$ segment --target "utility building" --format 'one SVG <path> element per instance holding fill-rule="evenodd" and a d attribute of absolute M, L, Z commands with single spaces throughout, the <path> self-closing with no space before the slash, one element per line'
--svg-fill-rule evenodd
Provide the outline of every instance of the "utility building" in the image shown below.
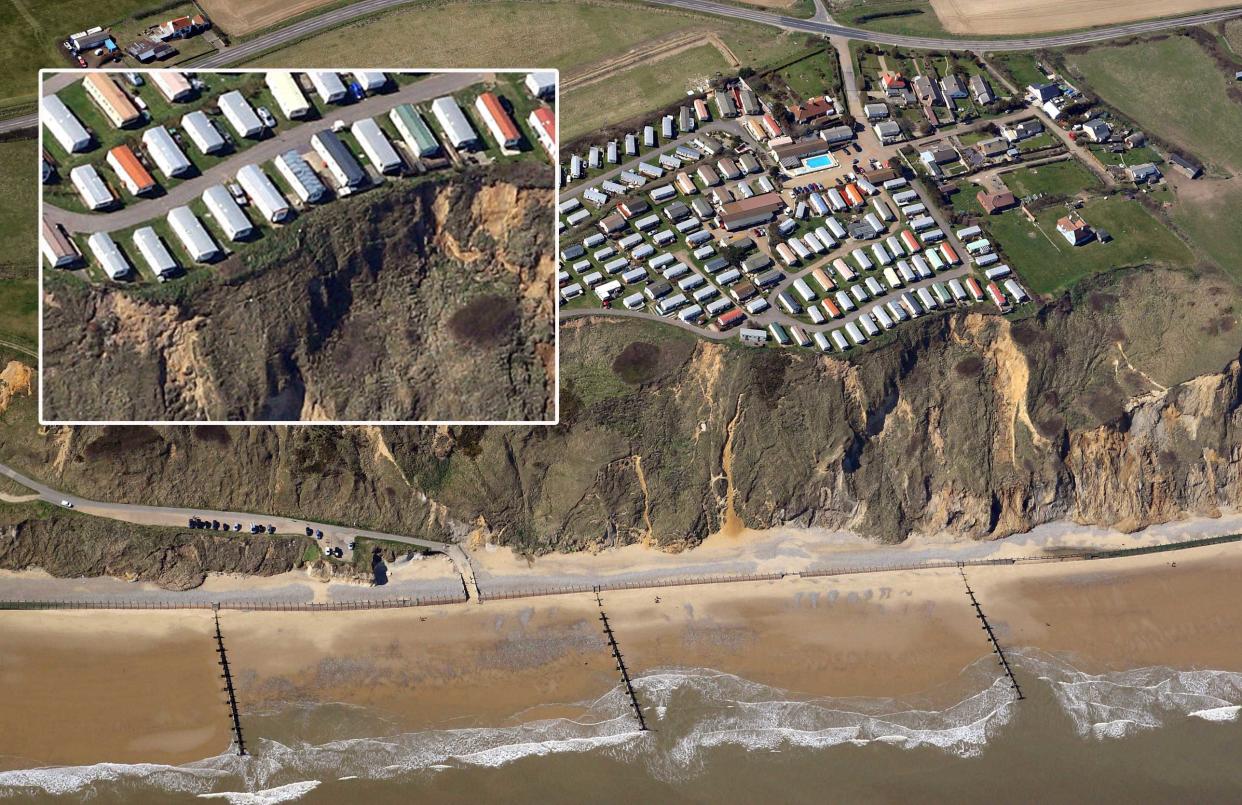
<path fill-rule="evenodd" d="M 359 188 L 367 182 L 367 174 L 350 151 L 332 131 L 326 129 L 312 135 L 311 140 L 312 147 L 322 159 L 338 185 L 343 188 Z"/>
<path fill-rule="evenodd" d="M 218 100 L 219 108 L 234 130 L 240 137 L 253 138 L 258 137 L 265 128 L 254 110 L 239 91 L 233 90 L 220 96 Z"/>
<path fill-rule="evenodd" d="M 202 154 L 207 155 L 214 154 L 224 150 L 226 145 L 224 138 L 204 112 L 200 110 L 196 110 L 185 115 L 181 120 L 181 128 Z"/>
<path fill-rule="evenodd" d="M 293 212 L 287 201 L 258 165 L 250 164 L 239 169 L 236 175 L 237 181 L 256 207 L 270 223 L 278 223 L 288 219 Z"/>
<path fill-rule="evenodd" d="M 172 209 L 167 216 L 167 220 L 188 254 L 197 262 L 207 262 L 219 255 L 220 251 L 208 232 L 189 207 L 183 206 Z"/>
<path fill-rule="evenodd" d="M 106 160 L 122 181 L 129 193 L 136 196 L 151 192 L 156 189 L 156 182 L 146 168 L 127 145 L 119 145 L 110 150 L 107 155 Z"/>
<path fill-rule="evenodd" d="M 457 149 L 478 147 L 479 139 L 477 134 L 454 99 L 450 96 L 444 96 L 432 101 L 432 112 L 440 126 L 448 137 L 450 143 Z"/>
<path fill-rule="evenodd" d="M 494 139 L 503 147 L 507 149 L 516 148 L 521 139 L 520 133 L 512 118 L 495 93 L 489 91 L 481 93 L 476 99 L 475 104 L 476 110 L 483 119 Z"/>
<path fill-rule="evenodd" d="M 375 168 L 382 173 L 392 173 L 399 172 L 402 167 L 402 160 L 375 120 L 371 118 L 365 118 L 355 122 L 351 127 L 351 132 L 357 140 L 367 157 Z"/>
<path fill-rule="evenodd" d="M 273 70 L 266 73 L 265 82 L 285 117 L 292 120 L 304 117 L 311 113 L 312 108 L 301 89 L 294 74 L 289 71 L 279 71 Z"/>
<path fill-rule="evenodd" d="M 71 153 L 83 151 L 89 148 L 92 140 L 91 136 L 72 112 L 56 95 L 52 94 L 42 97 L 40 104 L 41 120 L 62 148 Z"/>
<path fill-rule="evenodd" d="M 168 178 L 178 177 L 187 174 L 193 169 L 193 165 L 187 158 L 164 126 L 159 126 L 146 130 L 142 136 L 142 142 L 158 169 Z"/>
<path fill-rule="evenodd" d="M 171 254 L 154 229 L 148 225 L 135 231 L 133 235 L 133 241 L 139 252 L 151 270 L 161 281 L 169 277 L 176 272 L 178 266 Z"/>
<path fill-rule="evenodd" d="M 278 171 L 303 202 L 314 203 L 323 200 L 327 194 L 327 189 L 318 176 L 310 166 L 296 150 L 290 150 L 276 157 L 274 163 Z"/>
<path fill-rule="evenodd" d="M 234 241 L 239 241 L 250 235 L 254 228 L 246 215 L 223 185 L 213 185 L 205 190 L 202 195 L 202 199 L 208 210 L 217 223 L 229 238 Z"/>
<path fill-rule="evenodd" d="M 70 181 L 77 190 L 88 208 L 92 210 L 98 210 L 107 208 L 113 205 L 116 200 L 111 191 L 92 165 L 88 164 L 73 168 L 69 173 Z"/>
<path fill-rule="evenodd" d="M 83 80 L 83 85 L 87 93 L 115 128 L 123 128 L 140 122 L 143 117 L 128 95 L 105 73 L 92 72 L 86 75 Z"/>
<path fill-rule="evenodd" d="M 89 237 L 87 243 L 92 253 L 110 279 L 116 280 L 128 275 L 132 268 L 113 240 L 107 233 L 97 232 Z"/>
<path fill-rule="evenodd" d="M 442 149 L 422 116 L 412 104 L 400 104 L 389 112 L 389 117 L 405 143 L 418 158 L 438 156 Z"/>

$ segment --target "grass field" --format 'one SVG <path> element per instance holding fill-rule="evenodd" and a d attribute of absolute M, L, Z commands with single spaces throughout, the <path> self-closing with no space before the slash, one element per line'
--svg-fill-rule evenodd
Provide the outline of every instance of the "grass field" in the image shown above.
<path fill-rule="evenodd" d="M 1003 52 L 987 54 L 989 60 L 1019 88 L 1024 88 L 1028 85 L 1042 83 L 1047 80 L 1046 75 L 1036 67 L 1037 58 L 1029 52 Z"/>
<path fill-rule="evenodd" d="M 1099 183 L 1095 176 L 1076 160 L 1071 160 L 1015 170 L 1001 175 L 1002 180 L 1013 193 L 1020 198 L 1036 194 L 1072 196 L 1083 190 L 1099 189 Z"/>
<path fill-rule="evenodd" d="M 1237 55 L 1242 56 L 1242 19 L 1233 19 L 1224 24 L 1224 38 L 1229 48 Z"/>
<path fill-rule="evenodd" d="M 1199 45 L 1185 37 L 1172 37 L 1159 41 L 1143 42 L 1120 47 L 1105 47 L 1067 56 L 1069 65 L 1084 76 L 1091 89 L 1151 133 L 1204 161 L 1210 168 L 1236 176 L 1242 172 L 1242 105 L 1228 96 L 1232 75 L 1225 76 Z M 1237 180 L 1219 181 L 1207 178 L 1180 184 L 1172 212 L 1174 222 L 1204 252 L 1236 279 L 1242 282 L 1242 227 L 1237 226 L 1236 213 L 1242 203 L 1242 187 Z"/>
<path fill-rule="evenodd" d="M 987 218 L 986 225 L 1011 263 L 1034 292 L 1045 293 L 1059 291 L 1092 274 L 1143 264 L 1163 264 L 1179 267 L 1191 264 L 1194 257 L 1182 242 L 1138 203 L 1114 196 L 1090 201 L 1080 213 L 1093 228 L 1103 228 L 1113 236 L 1113 242 L 1104 244 L 1093 241 L 1073 248 L 1056 232 L 1056 220 L 1065 214 L 1064 208 L 1057 206 L 1037 214 L 1038 227 L 1032 225 L 1016 210 Z"/>
<path fill-rule="evenodd" d="M 905 35 L 944 36 L 946 32 L 930 3 L 925 0 L 855 0 L 843 8 L 834 3 L 830 3 L 830 10 L 834 20 L 838 23 L 872 30 Z"/>
<path fill-rule="evenodd" d="M 780 71 L 779 75 L 802 101 L 825 94 L 839 98 L 842 97 L 837 55 L 834 49 L 828 48 L 811 55 Z"/>
<path fill-rule="evenodd" d="M 706 45 L 687 50 L 666 59 L 620 73 L 616 79 L 601 82 L 565 93 L 562 104 L 561 122 L 564 143 L 586 133 L 684 98 L 687 90 L 702 90 L 710 78 L 718 72 L 727 74 L 731 68 L 714 46 Z"/>
<path fill-rule="evenodd" d="M 0 206 L 0 263 L 29 266 L 32 274 L 36 265 L 35 212 L 38 195 L 39 180 L 37 144 L 35 140 L 0 142 L 0 198 L 4 199 Z"/>

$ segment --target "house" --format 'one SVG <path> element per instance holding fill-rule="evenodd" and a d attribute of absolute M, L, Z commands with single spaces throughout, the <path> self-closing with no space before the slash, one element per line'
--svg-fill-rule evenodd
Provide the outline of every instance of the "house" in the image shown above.
<path fill-rule="evenodd" d="M 89 97 L 96 103 L 112 125 L 119 129 L 142 121 L 142 115 L 129 96 L 105 72 L 91 72 L 83 78 L 83 85 Z"/>
<path fill-rule="evenodd" d="M 977 194 L 976 198 L 979 203 L 985 212 L 990 215 L 1010 208 L 1016 206 L 1017 200 L 1012 192 L 1006 191 L 991 193 L 981 189 Z"/>
<path fill-rule="evenodd" d="M 864 106 L 864 112 L 868 121 L 874 121 L 884 119 L 889 117 L 889 110 L 887 105 L 883 103 L 869 103 Z"/>
<path fill-rule="evenodd" d="M 885 72 L 880 75 L 880 83 L 886 94 L 891 97 L 899 95 L 902 90 L 907 88 L 907 82 L 900 72 L 896 73 Z"/>
<path fill-rule="evenodd" d="M 1062 94 L 1060 87 L 1054 82 L 1028 85 L 1027 90 L 1027 96 L 1032 102 L 1041 104 L 1054 98 Z"/>
<path fill-rule="evenodd" d="M 1079 217 L 1061 217 L 1057 222 L 1057 230 L 1071 246 L 1081 245 L 1091 240 L 1093 233 L 1089 225 Z"/>
<path fill-rule="evenodd" d="M 1008 142 L 1004 139 L 1000 137 L 994 137 L 977 143 L 974 148 L 983 156 L 989 158 L 994 158 L 1002 155 L 1008 150 L 1009 146 Z"/>
<path fill-rule="evenodd" d="M 818 136 L 831 146 L 840 144 L 853 140 L 855 135 L 852 126 L 846 125 L 841 125 L 821 130 Z"/>
<path fill-rule="evenodd" d="M 901 141 L 905 138 L 900 126 L 896 121 L 887 120 L 878 122 L 873 126 L 873 130 L 877 138 L 881 143 L 886 145 Z"/>
<path fill-rule="evenodd" d="M 169 20 L 157 26 L 158 34 L 162 40 L 187 38 L 211 27 L 210 19 L 200 14 L 191 16 L 183 16 Z"/>
<path fill-rule="evenodd" d="M 1083 130 L 1092 141 L 1099 143 L 1107 141 L 1111 135 L 1111 127 L 1103 120 L 1097 118 L 1088 121 L 1083 124 Z"/>
<path fill-rule="evenodd" d="M 1003 138 L 1012 143 L 1017 142 L 1035 136 L 1043 131 L 1043 126 L 1040 121 L 1032 119 L 1033 120 L 1023 121 L 1015 125 L 1007 126 L 1002 127 L 1000 131 Z"/>
<path fill-rule="evenodd" d="M 1176 153 L 1169 153 L 1168 161 L 1178 170 L 1190 179 L 1194 179 L 1201 175 L 1202 171 L 1202 166 L 1186 157 Z"/>
<path fill-rule="evenodd" d="M 925 165 L 938 164 L 943 164 L 955 161 L 959 159 L 958 153 L 952 148 L 945 146 L 941 146 L 933 149 L 923 151 L 919 154 L 919 158 Z"/>
<path fill-rule="evenodd" d="M 555 95 L 556 85 L 556 73 L 552 71 L 537 71 L 527 74 L 525 84 L 532 96 L 543 99 L 550 99 Z"/>
<path fill-rule="evenodd" d="M 927 103 L 936 103 L 940 101 L 939 95 L 931 79 L 926 76 L 920 75 L 913 80 L 912 85 L 915 94 L 919 101 Z"/>
<path fill-rule="evenodd" d="M 988 82 L 982 75 L 977 74 L 972 76 L 969 81 L 969 86 L 976 102 L 980 104 L 988 104 L 995 101 L 995 96 Z"/>
<path fill-rule="evenodd" d="M 940 83 L 942 91 L 946 97 L 954 99 L 964 99 L 968 97 L 968 93 L 966 87 L 959 76 L 955 74 L 949 74 L 942 79 Z"/>
<path fill-rule="evenodd" d="M 804 124 L 830 116 L 836 116 L 835 101 L 824 96 L 809 99 L 809 100 L 802 104 L 793 105 L 788 107 L 790 113 L 796 123 Z"/>
<path fill-rule="evenodd" d="M 1149 162 L 1126 167 L 1125 171 L 1127 178 L 1136 183 L 1145 183 L 1158 181 L 1162 175 L 1159 169 L 1154 163 Z"/>
<path fill-rule="evenodd" d="M 478 147 L 479 143 L 479 137 L 452 96 L 443 96 L 432 101 L 431 110 L 441 128 L 445 132 L 454 148 L 458 149 Z"/>

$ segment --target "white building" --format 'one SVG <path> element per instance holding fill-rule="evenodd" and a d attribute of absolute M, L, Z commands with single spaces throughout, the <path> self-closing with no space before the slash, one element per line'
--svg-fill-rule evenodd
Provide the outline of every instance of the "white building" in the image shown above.
<path fill-rule="evenodd" d="M 212 154 L 223 150 L 226 144 L 224 138 L 204 112 L 199 110 L 184 115 L 181 121 L 181 128 L 187 135 L 203 155 Z"/>
<path fill-rule="evenodd" d="M 320 99 L 325 103 L 336 103 L 344 99 L 347 95 L 347 89 L 337 73 L 328 71 L 309 71 L 307 75 Z"/>
<path fill-rule="evenodd" d="M 551 159 L 555 160 L 558 155 L 556 139 L 555 117 L 551 110 L 545 107 L 538 107 L 532 111 L 528 119 L 528 123 L 537 136 L 539 141 Z"/>
<path fill-rule="evenodd" d="M 237 171 L 236 180 L 257 208 L 269 222 L 278 223 L 288 219 L 293 212 L 287 201 L 258 165 L 248 164 Z"/>
<path fill-rule="evenodd" d="M 50 265 L 55 268 L 72 265 L 80 261 L 81 255 L 76 245 L 60 225 L 51 222 L 45 218 L 41 219 L 41 228 L 40 247 L 43 255 Z"/>
<path fill-rule="evenodd" d="M 296 119 L 304 117 L 309 114 L 312 108 L 302 91 L 294 74 L 289 71 L 274 70 L 266 72 L 265 81 L 282 113 L 287 119 Z"/>
<path fill-rule="evenodd" d="M 89 237 L 87 243 L 90 250 L 105 272 L 111 279 L 116 280 L 128 275 L 132 269 L 130 265 L 108 233 L 96 232 Z"/>
<path fill-rule="evenodd" d="M 71 153 L 86 150 L 91 144 L 91 136 L 72 112 L 55 94 L 44 96 L 40 102 L 41 121 L 47 128 L 62 148 Z"/>
<path fill-rule="evenodd" d="M 77 190 L 88 208 L 92 210 L 99 210 L 109 207 L 115 203 L 115 199 L 111 191 L 92 165 L 88 164 L 73 168 L 69 173 L 70 181 Z"/>
<path fill-rule="evenodd" d="M 243 239 L 252 233 L 254 228 L 248 218 L 229 193 L 227 189 L 221 185 L 214 185 L 206 189 L 202 195 L 202 199 L 212 217 L 231 240 L 236 241 Z"/>
<path fill-rule="evenodd" d="M 207 262 L 219 255 L 220 251 L 208 232 L 189 207 L 183 206 L 172 209 L 167 216 L 167 220 L 188 254 L 197 262 Z"/>
<path fill-rule="evenodd" d="M 431 107 L 434 116 L 454 148 L 473 147 L 479 144 L 479 137 L 458 105 L 454 98 L 450 96 L 444 96 L 434 100 Z"/>
<path fill-rule="evenodd" d="M 305 203 L 312 203 L 320 201 L 327 195 L 327 188 L 303 157 L 296 150 L 290 150 L 277 156 L 274 161 L 278 172 L 293 189 L 296 195 Z"/>
<path fill-rule="evenodd" d="M 178 102 L 190 99 L 194 94 L 193 87 L 183 73 L 173 70 L 161 69 L 151 71 L 146 75 L 169 102 Z"/>
<path fill-rule="evenodd" d="M 154 229 L 149 226 L 137 229 L 133 234 L 133 241 L 144 260 L 155 275 L 162 280 L 172 275 L 178 267 L 176 262 Z"/>
<path fill-rule="evenodd" d="M 539 98 L 550 99 L 554 97 L 557 83 L 557 74 L 553 71 L 536 71 L 528 74 L 525 80 L 525 84 L 529 92 L 534 96 Z"/>
<path fill-rule="evenodd" d="M 387 77 L 383 72 L 377 71 L 354 71 L 352 74 L 355 80 L 365 91 L 370 92 L 384 88 L 388 81 Z"/>
<path fill-rule="evenodd" d="M 351 127 L 351 132 L 374 167 L 382 173 L 391 173 L 400 171 L 402 167 L 402 162 L 396 151 L 374 119 L 370 118 L 365 118 L 355 122 Z"/>
<path fill-rule="evenodd" d="M 254 110 L 238 90 L 234 90 L 221 95 L 218 100 L 219 108 L 238 136 L 252 138 L 259 136 L 263 132 L 264 127 Z"/>
<path fill-rule="evenodd" d="M 144 146 L 159 170 L 168 178 L 181 176 L 191 171 L 193 166 L 164 126 L 158 126 L 144 131 L 141 139 Z"/>

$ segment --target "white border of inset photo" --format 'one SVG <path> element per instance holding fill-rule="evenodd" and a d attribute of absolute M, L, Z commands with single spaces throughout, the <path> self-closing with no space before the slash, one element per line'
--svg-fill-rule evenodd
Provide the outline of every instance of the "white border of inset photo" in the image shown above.
<path fill-rule="evenodd" d="M 43 279 L 45 262 L 42 247 L 37 251 L 39 308 L 38 313 L 38 421 L 44 426 L 171 425 L 191 426 L 206 425 L 233 426 L 340 426 L 363 425 L 392 426 L 452 426 L 471 425 L 494 426 L 548 426 L 560 424 L 560 296 L 553 278 L 549 280 L 549 290 L 553 298 L 553 321 L 554 372 L 551 385 L 553 416 L 551 420 L 288 420 L 49 420 L 44 417 L 43 378 Z M 561 76 L 558 68 L 467 68 L 373 67 L 308 68 L 286 67 L 257 68 L 225 67 L 196 69 L 190 65 L 178 71 L 188 73 L 202 72 L 229 73 L 266 73 L 272 70 L 287 70 L 295 72 L 326 71 L 345 73 L 360 71 L 443 74 L 454 73 L 509 74 L 554 73 L 557 87 L 554 105 L 556 140 L 559 150 L 561 125 Z M 559 157 L 551 157 L 553 192 L 551 216 L 553 263 L 558 265 L 560 244 L 557 210 L 561 186 Z M 162 68 L 69 68 L 39 69 L 39 99 L 43 98 L 44 78 L 53 74 L 104 72 L 122 75 L 131 72 L 146 74 L 160 72 Z M 44 185 L 40 180 L 35 226 L 41 242 L 44 205 Z M 40 158 L 44 152 L 44 126 L 39 112 L 37 140 Z M 532 146 L 539 150 L 540 144 L 536 141 Z"/>

